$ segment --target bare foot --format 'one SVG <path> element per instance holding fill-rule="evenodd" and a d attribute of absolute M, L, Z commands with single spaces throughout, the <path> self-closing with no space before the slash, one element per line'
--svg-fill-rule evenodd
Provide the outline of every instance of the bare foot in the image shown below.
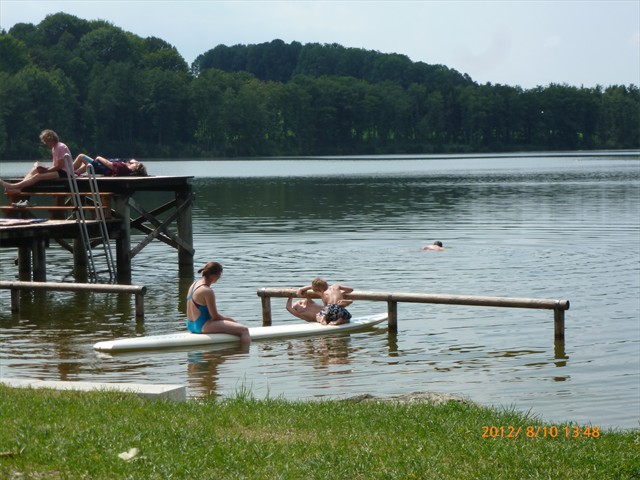
<path fill-rule="evenodd" d="M 20 192 L 20 188 L 17 188 L 12 184 L 0 179 L 0 186 L 2 186 L 6 194 L 7 193 L 16 193 Z"/>
<path fill-rule="evenodd" d="M 338 319 L 330 323 L 332 325 L 339 325 L 344 324 L 349 322 L 349 320 L 345 320 L 347 319 L 341 317 L 341 318 Z"/>

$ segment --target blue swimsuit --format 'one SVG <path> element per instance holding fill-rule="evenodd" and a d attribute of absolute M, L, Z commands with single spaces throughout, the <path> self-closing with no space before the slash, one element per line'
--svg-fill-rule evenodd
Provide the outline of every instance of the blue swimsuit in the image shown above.
<path fill-rule="evenodd" d="M 192 290 L 187 299 L 188 301 L 192 301 L 199 310 L 200 314 L 196 320 L 192 321 L 188 319 L 186 323 L 187 328 L 190 332 L 199 334 L 202 333 L 202 329 L 206 322 L 212 319 L 208 309 L 208 305 L 201 305 L 196 302 L 192 298 L 193 294 L 196 290 L 205 285 L 202 284 Z"/>

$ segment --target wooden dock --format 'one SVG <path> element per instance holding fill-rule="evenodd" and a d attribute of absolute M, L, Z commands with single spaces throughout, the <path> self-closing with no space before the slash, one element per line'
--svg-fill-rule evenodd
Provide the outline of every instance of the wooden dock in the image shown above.
<path fill-rule="evenodd" d="M 99 192 L 111 194 L 111 217 L 107 222 L 110 236 L 115 242 L 117 282 L 127 284 L 131 282 L 132 260 L 144 247 L 154 240 L 159 240 L 177 250 L 179 267 L 192 270 L 194 253 L 193 242 L 192 211 L 193 194 L 190 176 L 151 176 L 147 177 L 97 177 Z M 18 248 L 18 278 L 22 281 L 46 281 L 46 249 L 50 244 L 50 240 L 56 240 L 74 255 L 74 270 L 78 273 L 87 265 L 85 252 L 78 253 L 80 234 L 76 220 L 60 220 L 48 219 L 44 222 L 22 225 L 0 225 L 0 248 Z M 25 196 L 32 192 L 55 194 L 68 191 L 67 180 L 61 179 L 41 182 L 22 191 Z M 165 203 L 147 209 L 134 197 L 141 192 L 170 193 L 171 199 Z M 77 180 L 79 191 L 90 192 L 89 179 L 79 177 Z M 132 228 L 146 235 L 137 245 L 131 245 Z M 98 232 L 98 223 L 89 219 L 86 223 L 90 232 Z M 29 212 L 29 207 L 20 207 L 20 212 Z M 37 211 L 30 211 L 30 215 L 37 215 Z M 73 246 L 67 243 L 68 238 L 72 240 Z M 171 231 L 175 223 L 175 232 Z"/>

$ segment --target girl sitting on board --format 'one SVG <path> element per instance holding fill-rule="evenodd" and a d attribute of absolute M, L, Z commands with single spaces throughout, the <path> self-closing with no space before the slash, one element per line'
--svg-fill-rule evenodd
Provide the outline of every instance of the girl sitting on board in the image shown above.
<path fill-rule="evenodd" d="M 202 274 L 202 279 L 198 280 L 190 287 L 187 299 L 187 320 L 186 324 L 189 331 L 199 334 L 224 333 L 239 336 L 241 343 L 247 343 L 251 341 L 248 328 L 229 317 L 221 315 L 217 310 L 215 296 L 210 286 L 221 278 L 223 266 L 217 262 L 209 262 L 197 272 Z"/>

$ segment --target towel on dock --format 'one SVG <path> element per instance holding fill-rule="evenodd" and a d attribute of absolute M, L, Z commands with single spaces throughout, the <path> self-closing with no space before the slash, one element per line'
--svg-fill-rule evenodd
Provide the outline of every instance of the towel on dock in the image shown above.
<path fill-rule="evenodd" d="M 48 219 L 41 218 L 25 219 L 1 218 L 0 221 L 0 226 L 8 226 L 23 225 L 35 223 L 39 223 L 48 221 Z"/>

